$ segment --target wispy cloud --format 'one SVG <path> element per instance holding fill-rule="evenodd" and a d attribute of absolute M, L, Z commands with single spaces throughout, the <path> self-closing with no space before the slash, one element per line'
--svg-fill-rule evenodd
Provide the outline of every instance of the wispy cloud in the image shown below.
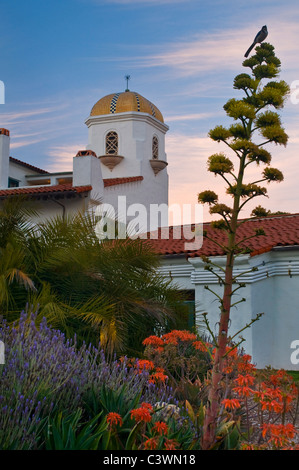
<path fill-rule="evenodd" d="M 63 101 L 57 97 L 47 98 L 54 104 L 36 103 L 23 103 L 18 107 L 17 111 L 14 111 L 15 106 L 8 112 L 1 114 L 0 119 L 1 119 L 0 126 L 9 129 L 11 138 L 11 149 L 14 150 L 24 148 L 25 155 L 28 155 L 28 148 L 33 145 L 45 142 L 47 143 L 37 149 L 39 153 L 45 154 L 49 145 L 53 145 L 61 138 L 68 139 L 70 133 L 72 133 L 76 127 L 80 125 L 80 121 L 83 122 L 85 116 L 82 116 L 82 105 L 81 100 L 77 107 L 76 102 L 71 105 L 67 100 Z M 78 123 L 75 122 L 78 117 Z M 80 130 L 84 129 L 83 125 Z"/>
<path fill-rule="evenodd" d="M 219 71 L 219 82 L 221 78 L 220 71 L 237 70 L 244 59 L 244 54 L 257 32 L 256 24 L 249 23 L 244 27 L 207 31 L 203 31 L 191 37 L 185 37 L 175 42 L 171 41 L 155 46 L 142 46 L 142 53 L 135 56 L 124 55 L 118 57 L 100 58 L 89 58 L 86 60 L 106 60 L 116 62 L 127 62 L 131 68 L 165 68 L 173 77 L 192 76 Z M 297 61 L 297 54 L 298 23 L 288 12 L 279 18 L 275 17 L 268 17 L 268 23 L 269 35 L 267 40 L 277 46 L 278 56 L 283 55 L 285 66 L 294 68 Z M 151 51 L 156 47 L 156 52 Z M 126 49 L 130 51 L 130 46 Z M 176 73 L 172 74 L 175 69 Z"/>
<path fill-rule="evenodd" d="M 23 122 L 27 122 L 29 118 L 42 116 L 47 115 L 51 113 L 56 113 L 60 111 L 66 107 L 65 105 L 58 105 L 60 106 L 44 107 L 39 107 L 32 109 L 30 109 L 23 111 L 5 113 L 1 114 L 1 121 L 6 124 L 14 124 Z"/>
<path fill-rule="evenodd" d="M 194 114 L 180 115 L 166 116 L 166 120 L 167 122 L 184 121 L 203 119 L 205 119 L 211 116 L 214 116 L 214 114 L 208 113 L 192 113 Z"/>
<path fill-rule="evenodd" d="M 49 158 L 48 162 L 46 166 L 47 166 L 48 171 L 52 172 L 65 171 L 72 171 L 73 167 L 73 159 L 79 150 L 85 149 L 86 145 L 81 142 L 75 144 L 63 145 L 57 146 L 50 148 L 48 152 Z"/>
<path fill-rule="evenodd" d="M 16 149 L 32 145 L 37 144 L 46 140 L 48 139 L 43 137 L 38 137 L 40 138 L 32 139 L 18 140 L 13 140 L 15 141 L 11 142 L 10 147 L 12 149 Z"/>

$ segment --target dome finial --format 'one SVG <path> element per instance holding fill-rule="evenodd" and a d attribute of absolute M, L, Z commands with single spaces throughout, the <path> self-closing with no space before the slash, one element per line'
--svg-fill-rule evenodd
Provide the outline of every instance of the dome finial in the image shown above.
<path fill-rule="evenodd" d="M 127 87 L 125 91 L 128 92 L 129 91 L 128 87 L 128 83 L 131 77 L 129 76 L 131 75 L 125 75 L 126 83 L 127 83 Z"/>

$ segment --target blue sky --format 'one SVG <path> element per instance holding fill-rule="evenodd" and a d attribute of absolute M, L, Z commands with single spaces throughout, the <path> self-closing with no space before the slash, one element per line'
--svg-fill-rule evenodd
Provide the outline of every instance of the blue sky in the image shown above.
<path fill-rule="evenodd" d="M 124 77 L 128 73 L 131 77 L 129 88 L 138 92 L 157 105 L 170 129 L 166 136 L 166 147 L 170 180 L 170 203 L 196 203 L 197 193 L 205 189 L 213 189 L 222 194 L 222 181 L 207 173 L 206 160 L 210 154 L 221 151 L 221 147 L 207 137 L 208 131 L 217 124 L 227 124 L 223 104 L 233 96 L 238 96 L 232 87 L 233 77 L 246 70 L 242 67 L 245 51 L 262 25 L 267 24 L 269 32 L 267 40 L 273 44 L 282 63 L 281 78 L 290 84 L 299 79 L 298 45 L 299 41 L 299 5 L 297 1 L 255 0 L 213 0 L 206 2 L 199 0 L 56 0 L 45 2 L 38 0 L 15 0 L 2 5 L 0 21 L 1 69 L 0 78 L 5 84 L 5 104 L 0 106 L 0 127 L 7 127 L 11 133 L 11 155 L 50 171 L 71 170 L 74 153 L 87 146 L 87 128 L 84 123 L 94 103 L 104 95 L 124 90 L 126 85 Z M 285 180 L 281 183 L 269 185 L 269 199 L 257 199 L 254 205 L 261 204 L 272 210 L 298 212 L 299 105 L 289 100 L 281 113 L 283 124 L 289 136 L 287 148 L 270 146 L 273 157 L 272 165 L 284 171 Z M 242 215 L 249 216 L 250 207 Z"/>

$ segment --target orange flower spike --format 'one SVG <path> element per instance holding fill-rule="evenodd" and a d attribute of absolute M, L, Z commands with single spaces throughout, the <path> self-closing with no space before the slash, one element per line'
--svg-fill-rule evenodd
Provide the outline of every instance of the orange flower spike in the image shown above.
<path fill-rule="evenodd" d="M 157 347 L 161 347 L 165 344 L 164 343 L 163 339 L 154 335 L 152 335 L 145 339 L 142 344 L 145 346 L 149 346 L 148 345 Z"/>
<path fill-rule="evenodd" d="M 136 422 L 150 422 L 151 420 L 151 416 L 150 412 L 147 408 L 143 407 L 141 407 L 130 411 L 131 417 L 131 419 L 135 419 Z"/>
<path fill-rule="evenodd" d="M 111 429 L 115 428 L 117 425 L 122 426 L 123 422 L 122 418 L 118 413 L 114 412 L 111 412 L 107 414 L 106 420 Z"/>
<path fill-rule="evenodd" d="M 251 388 L 244 386 L 240 386 L 233 388 L 233 391 L 239 395 L 241 397 L 248 397 L 254 393 L 254 392 Z"/>
<path fill-rule="evenodd" d="M 231 410 L 240 408 L 241 406 L 241 405 L 238 399 L 225 399 L 223 400 L 222 401 L 223 406 L 224 404 L 225 409 L 231 409 Z"/>
<path fill-rule="evenodd" d="M 153 362 L 145 359 L 141 360 L 138 360 L 136 367 L 138 367 L 139 369 L 143 369 L 150 370 L 155 368 L 153 367 L 155 367 Z"/>
<path fill-rule="evenodd" d="M 294 438 L 297 432 L 295 428 L 292 424 L 289 423 L 285 425 L 279 424 L 281 425 L 273 424 L 267 424 L 263 425 L 262 434 L 264 438 L 269 433 L 269 444 L 274 443 L 275 447 L 279 447 L 283 446 L 287 444 L 289 440 Z"/>
<path fill-rule="evenodd" d="M 151 412 L 153 411 L 153 407 L 150 403 L 144 402 L 141 403 L 141 408 L 144 408 Z"/>
<path fill-rule="evenodd" d="M 197 339 L 196 335 L 186 330 L 173 330 L 169 333 L 167 333 L 161 338 L 165 340 L 165 344 L 169 344 L 170 343 L 176 345 L 178 344 L 178 340 L 183 341 L 193 341 Z"/>
<path fill-rule="evenodd" d="M 179 443 L 175 440 L 173 439 L 169 439 L 165 441 L 164 448 L 167 450 L 175 450 L 179 447 Z"/>
<path fill-rule="evenodd" d="M 156 437 L 152 438 L 150 438 L 145 441 L 144 445 L 144 449 L 147 450 L 156 450 L 158 445 L 158 438 Z"/>
<path fill-rule="evenodd" d="M 159 373 L 163 373 L 166 371 L 161 367 L 156 367 L 156 372 Z"/>
<path fill-rule="evenodd" d="M 205 343 L 204 345 L 204 343 L 200 341 L 196 341 L 192 343 L 195 349 L 200 351 L 203 352 L 207 352 L 207 347 Z"/>
<path fill-rule="evenodd" d="M 163 384 L 168 378 L 169 377 L 162 372 L 156 372 L 152 374 L 151 375 L 149 379 L 149 383 L 155 384 L 156 383 L 162 382 Z"/>
<path fill-rule="evenodd" d="M 227 356 L 236 358 L 238 355 L 238 353 L 237 348 L 233 348 L 227 347 L 226 350 Z"/>
<path fill-rule="evenodd" d="M 252 375 L 248 374 L 244 375 L 239 375 L 235 380 L 236 383 L 240 386 L 248 386 L 246 387 L 253 385 L 255 381 L 255 379 Z"/>
<path fill-rule="evenodd" d="M 157 421 L 159 422 L 156 422 L 153 427 L 153 431 L 157 432 L 160 435 L 167 435 L 168 431 L 168 427 L 166 423 Z"/>

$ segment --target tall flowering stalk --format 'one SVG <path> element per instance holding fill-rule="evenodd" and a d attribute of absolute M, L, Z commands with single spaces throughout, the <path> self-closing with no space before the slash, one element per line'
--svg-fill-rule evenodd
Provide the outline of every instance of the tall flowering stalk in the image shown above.
<path fill-rule="evenodd" d="M 259 196 L 266 196 L 267 188 L 259 184 L 263 182 L 282 181 L 284 177 L 279 170 L 270 166 L 271 154 L 263 147 L 270 142 L 279 145 L 286 145 L 288 138 L 281 124 L 280 117 L 277 112 L 269 110 L 272 106 L 275 110 L 282 108 L 289 89 L 285 82 L 272 80 L 279 74 L 280 61 L 275 55 L 273 46 L 265 42 L 257 47 L 255 55 L 244 61 L 243 65 L 251 70 L 251 75 L 243 73 L 235 77 L 234 88 L 243 91 L 245 95 L 243 99 L 230 99 L 224 106 L 227 116 L 234 119 L 236 123 L 227 128 L 219 126 L 210 131 L 209 136 L 214 141 L 224 143 L 230 152 L 234 155 L 236 162 L 232 160 L 224 153 L 218 153 L 210 156 L 208 160 L 208 170 L 216 176 L 220 176 L 226 184 L 226 193 L 232 197 L 232 206 L 218 202 L 218 195 L 213 191 L 208 190 L 201 192 L 198 196 L 198 202 L 210 205 L 210 213 L 216 215 L 221 218 L 211 224 L 214 229 L 222 230 L 226 236 L 226 243 L 219 243 L 213 236 L 213 231 L 203 234 L 207 238 L 211 238 L 216 245 L 220 245 L 226 256 L 226 263 L 225 268 L 214 264 L 209 259 L 205 258 L 206 268 L 215 274 L 223 286 L 223 292 L 220 296 L 214 292 L 220 303 L 220 316 L 218 333 L 214 337 L 216 348 L 211 376 L 211 383 L 206 411 L 204 431 L 202 445 L 205 450 L 209 449 L 215 444 L 217 421 L 221 405 L 221 397 L 219 391 L 219 385 L 223 376 L 223 370 L 226 348 L 229 342 L 230 309 L 241 301 L 233 302 L 233 295 L 245 285 L 233 274 L 235 257 L 247 251 L 247 242 L 251 235 L 242 240 L 238 240 L 237 233 L 240 223 L 239 219 L 240 213 L 246 204 Z M 261 175 L 254 181 L 246 182 L 247 168 L 253 164 L 262 164 L 266 165 Z M 262 140 L 258 143 L 254 143 L 252 139 L 257 132 Z M 253 237 L 265 234 L 262 230 L 257 230 Z M 261 81 L 271 79 L 263 87 Z M 220 275 L 214 269 L 215 265 L 222 274 Z"/>

